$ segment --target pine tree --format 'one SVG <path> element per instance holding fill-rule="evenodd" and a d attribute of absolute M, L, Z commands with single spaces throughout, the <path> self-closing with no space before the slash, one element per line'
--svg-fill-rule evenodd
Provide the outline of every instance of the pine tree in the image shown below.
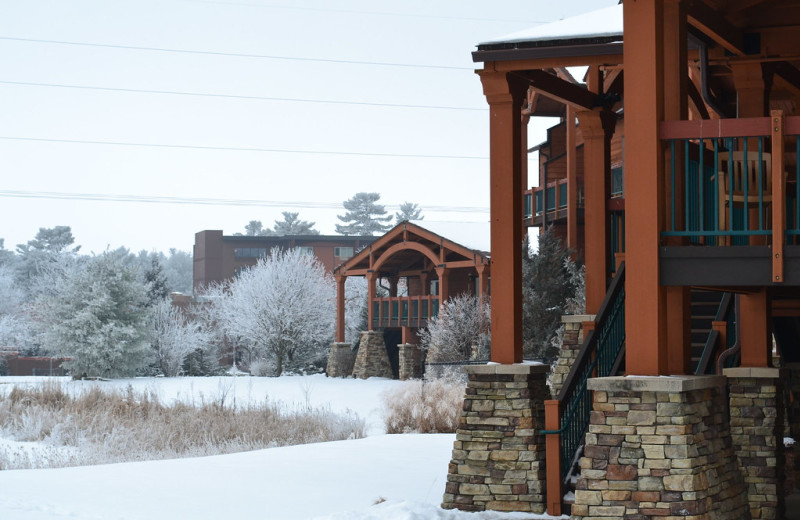
<path fill-rule="evenodd" d="M 299 213 L 284 211 L 282 214 L 285 220 L 281 221 L 276 220 L 273 229 L 274 234 L 283 236 L 288 235 L 318 235 L 319 231 L 313 229 L 315 222 L 310 222 L 299 219 Z"/>
<path fill-rule="evenodd" d="M 538 236 L 538 250 L 534 253 L 530 252 L 528 238 L 523 242 L 523 356 L 527 359 L 541 359 L 547 362 L 552 361 L 558 354 L 557 348 L 552 342 L 560 325 L 561 314 L 565 314 L 568 304 L 576 298 L 576 284 L 578 280 L 574 275 L 576 269 L 571 260 L 567 249 L 550 227 Z"/>
<path fill-rule="evenodd" d="M 168 297 L 169 293 L 168 283 L 158 256 L 153 254 L 150 265 L 144 273 L 144 279 L 147 287 L 147 291 L 149 306 L 153 306 Z"/>
<path fill-rule="evenodd" d="M 400 211 L 395 213 L 395 218 L 397 224 L 403 221 L 420 220 L 424 219 L 421 208 L 415 203 L 405 202 L 400 205 Z"/>
<path fill-rule="evenodd" d="M 336 215 L 345 224 L 336 224 L 336 232 L 345 235 L 373 235 L 377 232 L 381 234 L 391 228 L 392 215 L 388 215 L 384 206 L 376 203 L 381 198 L 378 193 L 359 192 L 342 204 L 347 211 L 344 215 Z"/>

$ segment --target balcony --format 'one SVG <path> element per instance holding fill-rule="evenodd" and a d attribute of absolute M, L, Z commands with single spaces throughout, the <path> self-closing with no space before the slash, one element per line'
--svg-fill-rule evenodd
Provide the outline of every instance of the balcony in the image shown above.
<path fill-rule="evenodd" d="M 429 319 L 437 316 L 439 309 L 439 296 L 422 296 L 388 297 L 376 298 L 373 302 L 373 329 L 397 327 L 410 327 L 421 328 L 426 327 Z"/>
<path fill-rule="evenodd" d="M 800 117 L 785 117 L 777 111 L 771 117 L 741 119 L 664 122 L 661 127 L 667 164 L 665 178 L 668 187 L 665 229 L 662 233 L 660 281 L 665 285 L 757 286 L 777 284 L 800 285 L 800 182 Z"/>
<path fill-rule="evenodd" d="M 548 183 L 546 187 L 535 187 L 524 192 L 524 225 L 540 227 L 546 223 L 551 223 L 562 220 L 566 222 L 568 205 L 567 192 L 567 178 Z M 578 210 L 582 212 L 583 206 L 583 186 L 579 184 L 578 193 Z"/>

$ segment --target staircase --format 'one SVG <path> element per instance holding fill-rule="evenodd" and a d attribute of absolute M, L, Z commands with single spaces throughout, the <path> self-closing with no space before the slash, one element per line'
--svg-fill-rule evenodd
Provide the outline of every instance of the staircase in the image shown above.
<path fill-rule="evenodd" d="M 693 374 L 699 365 L 710 334 L 712 330 L 712 323 L 715 319 L 724 293 L 697 289 L 691 289 L 690 293 L 691 309 L 691 367 Z"/>

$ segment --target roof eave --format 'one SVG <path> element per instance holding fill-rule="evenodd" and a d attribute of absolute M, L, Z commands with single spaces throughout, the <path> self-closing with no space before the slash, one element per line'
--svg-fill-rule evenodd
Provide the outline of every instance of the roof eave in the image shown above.
<path fill-rule="evenodd" d="M 623 49 L 623 42 L 615 42 L 547 46 L 526 46 L 522 43 L 513 45 L 509 44 L 479 46 L 479 50 L 472 52 L 473 62 L 490 62 L 574 57 L 610 55 L 622 55 Z"/>

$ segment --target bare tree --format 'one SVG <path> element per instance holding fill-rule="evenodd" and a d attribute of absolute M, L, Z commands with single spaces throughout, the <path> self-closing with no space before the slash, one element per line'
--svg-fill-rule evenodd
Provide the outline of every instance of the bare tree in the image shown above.
<path fill-rule="evenodd" d="M 475 354 L 481 357 L 488 354 L 490 317 L 490 305 L 486 299 L 482 300 L 475 296 L 467 294 L 461 294 L 448 300 L 441 305 L 438 316 L 429 320 L 427 328 L 421 330 L 421 344 L 428 352 L 428 361 L 435 362 L 448 362 L 472 359 Z"/>
<path fill-rule="evenodd" d="M 183 364 L 187 357 L 198 350 L 204 349 L 210 339 L 209 335 L 198 322 L 188 319 L 178 307 L 174 306 L 169 298 L 163 298 L 150 308 L 148 319 L 148 329 L 152 351 L 159 368 L 165 376 L 172 377 L 180 375 Z"/>
<path fill-rule="evenodd" d="M 223 290 L 217 289 L 210 298 L 216 308 L 218 321 L 229 338 L 243 342 L 250 349 L 255 362 L 268 363 L 274 368 L 273 373 L 278 376 L 288 367 L 300 365 L 324 354 L 328 343 L 332 340 L 335 317 L 335 293 L 333 278 L 315 256 L 303 254 L 298 248 L 282 251 L 274 247 L 268 257 L 260 259 L 254 267 L 244 270 Z"/>

